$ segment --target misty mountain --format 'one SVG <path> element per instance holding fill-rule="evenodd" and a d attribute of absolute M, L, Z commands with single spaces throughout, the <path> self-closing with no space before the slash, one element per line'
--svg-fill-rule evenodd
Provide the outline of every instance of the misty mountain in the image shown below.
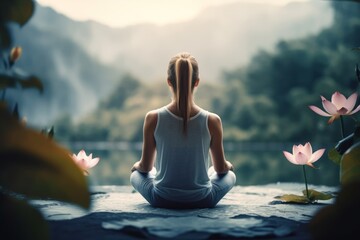
<path fill-rule="evenodd" d="M 37 6 L 35 15 L 30 24 L 45 32 L 52 32 L 77 43 L 87 51 L 92 57 L 121 71 L 129 71 L 144 81 L 150 81 L 163 78 L 166 71 L 166 64 L 170 56 L 184 50 L 193 53 L 201 62 L 202 76 L 210 81 L 217 80 L 221 70 L 235 67 L 247 63 L 251 56 L 260 48 L 269 49 L 280 39 L 288 39 L 304 37 L 310 34 L 315 34 L 321 29 L 330 25 L 332 21 L 332 10 L 328 2 L 322 1 L 312 1 L 310 2 L 296 2 L 283 6 L 278 6 L 269 4 L 249 3 L 233 3 L 204 9 L 198 16 L 188 21 L 160 26 L 148 24 L 137 25 L 120 28 L 113 28 L 91 21 L 81 22 L 72 20 L 48 7 Z"/>
<path fill-rule="evenodd" d="M 46 90 L 42 96 L 34 91 L 23 91 L 20 96 L 16 90 L 9 94 L 9 98 L 20 102 L 20 111 L 28 117 L 29 122 L 39 124 L 50 124 L 61 115 L 68 114 L 73 117 L 80 117 L 97 107 L 99 101 L 107 97 L 123 73 L 129 72 L 142 81 L 149 82 L 164 79 L 169 57 L 182 50 L 191 52 L 199 61 L 201 79 L 214 82 L 218 80 L 222 70 L 236 67 L 246 64 L 254 53 L 261 49 L 271 49 L 279 39 L 301 38 L 318 32 L 332 23 L 332 9 L 326 1 L 314 1 L 312 2 L 293 3 L 282 7 L 269 4 L 235 3 L 204 9 L 197 17 L 187 21 L 161 26 L 146 24 L 137 25 L 120 28 L 113 28 L 91 21 L 75 21 L 49 8 L 37 4 L 34 16 L 22 29 L 15 31 L 15 43 L 24 47 L 24 54 L 16 66 L 30 73 L 35 74 L 43 80 Z"/>
<path fill-rule="evenodd" d="M 130 26 L 123 28 L 110 28 L 92 21 L 82 22 L 73 21 L 49 8 L 40 7 L 31 23 L 46 32 L 58 32 L 61 28 L 61 33 L 82 46 L 93 57 L 122 71 L 129 71 L 144 81 L 158 80 L 164 77 L 166 72 L 166 65 L 170 57 L 180 51 L 188 51 L 195 55 L 200 62 L 201 72 L 203 78 L 209 81 L 217 81 L 222 70 L 236 67 L 247 63 L 252 55 L 260 49 L 271 49 L 278 40 L 299 38 L 316 33 L 323 28 L 331 25 L 333 12 L 328 2 L 315 0 L 310 2 L 296 2 L 283 6 L 254 3 L 233 3 L 204 9 L 198 16 L 188 21 L 160 26 L 148 24 Z"/>
<path fill-rule="evenodd" d="M 39 77 L 44 85 L 44 91 L 41 95 L 37 90 L 26 90 L 14 89 L 7 92 L 7 97 L 13 105 L 18 102 L 21 115 L 26 116 L 30 124 L 44 127 L 52 122 L 61 115 L 69 115 L 76 119 L 91 111 L 97 107 L 99 100 L 107 97 L 115 83 L 119 81 L 121 74 L 110 66 L 103 64 L 88 54 L 84 48 L 80 46 L 70 38 L 64 37 L 59 33 L 43 31 L 30 24 L 29 25 L 15 32 L 16 39 L 13 44 L 22 46 L 23 50 L 23 55 L 15 66 L 22 71 L 29 74 L 33 74 Z"/>

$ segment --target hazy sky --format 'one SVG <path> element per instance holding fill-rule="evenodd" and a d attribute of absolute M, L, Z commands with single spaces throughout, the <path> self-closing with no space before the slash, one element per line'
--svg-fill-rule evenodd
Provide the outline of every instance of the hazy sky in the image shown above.
<path fill-rule="evenodd" d="M 88 20 L 90 19 L 114 27 L 121 27 L 141 23 L 154 23 L 159 25 L 186 20 L 195 16 L 203 9 L 209 6 L 214 6 L 226 3 L 235 2 L 256 2 L 276 4 L 278 5 L 285 4 L 296 1 L 310 1 L 308 0 L 37 0 L 41 5 L 50 6 L 56 10 L 76 20 Z"/>

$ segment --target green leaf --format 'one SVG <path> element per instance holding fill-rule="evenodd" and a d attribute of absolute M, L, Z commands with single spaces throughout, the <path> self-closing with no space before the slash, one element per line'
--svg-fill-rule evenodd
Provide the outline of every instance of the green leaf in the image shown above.
<path fill-rule="evenodd" d="M 33 1 L 31 0 L 2 0 L 4 1 L 0 1 L 0 8 L 1 20 L 5 22 L 7 21 L 11 21 L 16 22 L 22 26 L 27 23 L 30 18 L 31 18 L 33 14 L 35 9 L 35 5 Z"/>
<path fill-rule="evenodd" d="M 340 165 L 342 155 L 338 153 L 338 151 L 334 148 L 332 148 L 328 153 L 328 158 L 336 164 Z"/>
<path fill-rule="evenodd" d="M 50 235 L 49 228 L 47 223 L 40 212 L 24 200 L 18 199 L 4 194 L 0 192 L 0 236 L 6 236 L 10 239 L 40 239 L 38 240 L 46 239 L 50 239 Z"/>
<path fill-rule="evenodd" d="M 333 198 L 333 195 L 331 194 L 320 192 L 317 191 L 313 189 L 308 189 L 309 195 L 309 197 L 310 201 L 321 200 L 328 200 Z M 306 190 L 303 190 L 304 197 L 307 193 Z"/>
<path fill-rule="evenodd" d="M 350 148 L 348 150 L 343 156 L 340 167 L 340 179 L 342 184 L 345 184 L 352 181 L 360 180 L 360 142 L 359 142 L 355 144 Z"/>
<path fill-rule="evenodd" d="M 28 197 L 38 199 L 48 198 L 77 204 L 85 208 L 90 207 L 90 197 L 87 180 L 80 168 L 73 161 L 68 150 L 59 145 L 54 141 L 41 133 L 25 127 L 21 124 L 3 108 L 0 108 L 0 186 L 5 189 L 25 195 Z"/>
<path fill-rule="evenodd" d="M 310 203 L 310 201 L 307 197 L 303 196 L 301 196 L 293 194 L 285 194 L 281 196 L 276 196 L 275 198 L 287 203 L 295 203 L 306 204 Z"/>

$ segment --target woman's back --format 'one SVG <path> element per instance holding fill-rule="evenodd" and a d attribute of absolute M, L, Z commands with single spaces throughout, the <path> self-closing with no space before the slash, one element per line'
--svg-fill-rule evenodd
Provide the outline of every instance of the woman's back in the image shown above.
<path fill-rule="evenodd" d="M 179 200 L 184 201 L 188 199 L 199 200 L 210 191 L 210 181 L 207 172 L 209 165 L 210 134 L 208 128 L 208 112 L 204 110 L 200 110 L 197 114 L 190 118 L 188 122 L 188 130 L 186 136 L 183 132 L 182 128 L 183 126 L 182 119 L 170 111 L 166 106 L 158 110 L 157 123 L 154 134 L 156 144 L 157 158 L 156 156 L 155 166 L 158 172 L 155 181 L 155 189 L 162 197 L 168 199 L 170 195 L 173 200 Z"/>

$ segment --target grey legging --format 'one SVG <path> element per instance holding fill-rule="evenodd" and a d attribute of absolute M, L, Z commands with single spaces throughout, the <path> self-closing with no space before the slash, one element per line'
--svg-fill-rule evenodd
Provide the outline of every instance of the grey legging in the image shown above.
<path fill-rule="evenodd" d="M 184 209 L 189 208 L 208 208 L 215 207 L 218 202 L 230 191 L 235 184 L 236 180 L 236 176 L 233 171 L 229 171 L 225 174 L 218 174 L 214 171 L 213 167 L 209 167 L 208 174 L 212 185 L 210 193 L 201 200 L 193 202 L 178 202 L 165 199 L 161 197 L 155 192 L 154 187 L 154 181 L 156 170 L 157 169 L 153 169 L 150 173 L 142 173 L 138 171 L 133 171 L 130 177 L 130 181 L 132 185 L 151 205 L 155 207 L 166 208 L 180 208 Z"/>

